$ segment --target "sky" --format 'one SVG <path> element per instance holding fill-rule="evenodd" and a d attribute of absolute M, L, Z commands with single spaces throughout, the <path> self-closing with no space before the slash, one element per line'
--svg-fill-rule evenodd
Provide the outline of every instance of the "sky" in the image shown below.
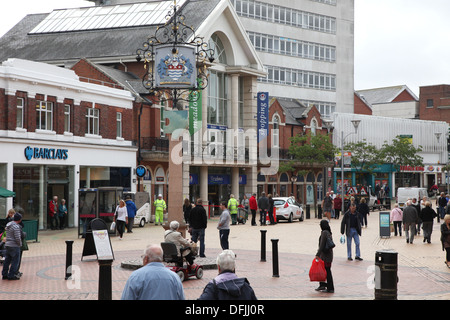
<path fill-rule="evenodd" d="M 450 20 L 448 16 L 450 12 L 450 0 L 355 0 L 355 90 L 369 89 L 389 86 L 406 85 L 419 97 L 419 86 L 439 84 L 450 84 L 450 44 L 448 32 L 450 28 Z M 91 6 L 92 2 L 81 0 L 3 0 L 2 7 L 0 11 L 0 37 L 23 18 L 26 14 L 50 12 L 54 9 Z"/>

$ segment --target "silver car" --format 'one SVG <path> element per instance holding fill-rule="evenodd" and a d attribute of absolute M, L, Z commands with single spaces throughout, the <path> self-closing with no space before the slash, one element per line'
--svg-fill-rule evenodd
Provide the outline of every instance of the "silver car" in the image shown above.
<path fill-rule="evenodd" d="M 303 221 L 304 217 L 303 210 L 300 204 L 290 197 L 278 197 L 273 199 L 274 201 L 274 206 L 276 211 L 276 215 L 277 221 L 282 220 L 288 220 L 288 222 L 292 222 L 294 219 L 298 219 L 299 221 Z"/>

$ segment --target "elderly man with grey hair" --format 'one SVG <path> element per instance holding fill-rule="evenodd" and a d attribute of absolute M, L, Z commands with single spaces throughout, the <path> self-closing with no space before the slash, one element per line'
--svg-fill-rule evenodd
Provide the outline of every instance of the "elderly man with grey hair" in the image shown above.
<path fill-rule="evenodd" d="M 121 299 L 124 300 L 183 300 L 185 299 L 183 286 L 179 277 L 177 274 L 165 267 L 163 263 L 163 252 L 161 247 L 157 245 L 151 245 L 146 248 L 143 257 L 143 267 L 133 272 L 127 281 L 123 291 Z"/>
<path fill-rule="evenodd" d="M 178 255 L 180 258 L 183 252 L 188 250 L 191 251 L 187 254 L 184 254 L 186 260 L 189 264 L 193 264 L 194 257 L 192 253 L 191 242 L 183 237 L 181 233 L 177 231 L 179 227 L 179 222 L 174 220 L 170 222 L 170 229 L 165 231 L 164 237 L 164 241 L 174 243 L 176 246 Z"/>
<path fill-rule="evenodd" d="M 217 263 L 219 275 L 207 284 L 203 292 L 199 298 L 199 300 L 257 300 L 256 296 L 249 282 L 246 278 L 238 278 L 235 272 L 235 262 L 236 256 L 232 250 L 225 250 L 217 256 Z"/>
<path fill-rule="evenodd" d="M 403 210 L 403 215 L 402 220 L 404 227 L 404 228 L 406 235 L 406 242 L 412 244 L 413 244 L 414 238 L 416 231 L 416 225 L 418 222 L 419 218 L 418 213 L 413 204 L 411 200 L 407 200 L 406 206 Z"/>

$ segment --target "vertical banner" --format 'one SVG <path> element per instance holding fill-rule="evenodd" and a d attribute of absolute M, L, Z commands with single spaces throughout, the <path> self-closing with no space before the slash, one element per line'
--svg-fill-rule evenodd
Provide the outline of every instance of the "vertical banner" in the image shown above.
<path fill-rule="evenodd" d="M 259 143 L 263 139 L 267 138 L 268 134 L 269 124 L 269 96 L 268 92 L 258 92 L 257 97 L 257 120 L 258 138 L 257 142 Z"/>
<path fill-rule="evenodd" d="M 190 93 L 189 105 L 189 131 L 191 136 L 195 134 L 197 132 L 202 128 L 202 94 L 201 90 L 197 91 L 194 91 Z M 202 80 L 198 79 L 198 83 L 200 84 Z"/>

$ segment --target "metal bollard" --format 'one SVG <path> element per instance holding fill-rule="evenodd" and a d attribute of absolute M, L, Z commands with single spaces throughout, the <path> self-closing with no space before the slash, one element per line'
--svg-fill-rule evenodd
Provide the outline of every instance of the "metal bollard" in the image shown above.
<path fill-rule="evenodd" d="M 306 204 L 306 219 L 310 219 L 310 204 Z"/>
<path fill-rule="evenodd" d="M 267 230 L 260 230 L 261 234 L 261 262 L 266 262 L 266 234 Z"/>
<path fill-rule="evenodd" d="M 68 280 L 72 275 L 72 250 L 73 242 L 75 241 L 65 241 L 66 245 L 66 259 L 65 276 L 65 280 Z"/>
<path fill-rule="evenodd" d="M 99 277 L 98 296 L 98 300 L 112 300 L 112 264 L 113 260 L 98 260 L 99 266 Z"/>
<path fill-rule="evenodd" d="M 279 272 L 278 253 L 278 246 L 277 246 L 279 239 L 271 239 L 272 243 L 272 251 L 273 269 L 273 277 L 279 277 Z"/>
<path fill-rule="evenodd" d="M 392 250 L 381 250 L 376 252 L 375 261 L 375 300 L 397 300 L 397 288 L 398 278 L 397 274 L 398 264 L 397 262 L 398 258 L 398 253 Z"/>

